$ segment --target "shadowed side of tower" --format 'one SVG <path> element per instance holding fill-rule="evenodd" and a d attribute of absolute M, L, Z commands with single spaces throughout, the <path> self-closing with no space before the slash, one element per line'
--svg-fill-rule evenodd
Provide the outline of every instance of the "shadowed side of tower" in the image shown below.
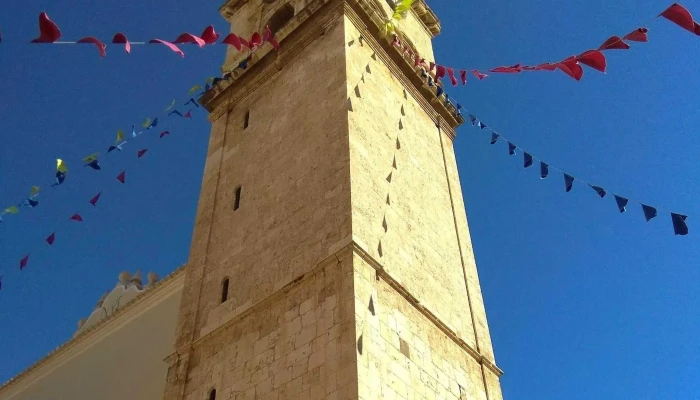
<path fill-rule="evenodd" d="M 392 398 L 501 399 L 498 377 L 501 373 L 495 364 L 466 221 L 452 142 L 461 118 L 424 85 L 413 67 L 380 31 L 383 20 L 394 11 L 385 0 L 231 0 L 220 9 L 237 34 L 249 36 L 269 25 L 282 45 L 279 54 L 266 45 L 251 56 L 245 69 L 235 67 L 249 55 L 229 49 L 223 71 L 235 70 L 230 79 L 217 83 L 200 101 L 211 112 L 212 129 L 176 335 L 176 351 L 171 357 L 164 399 L 367 399 Z M 398 34 L 425 57 L 432 57 L 431 38 L 439 32 L 439 22 L 423 2 L 417 1 L 401 22 Z"/>

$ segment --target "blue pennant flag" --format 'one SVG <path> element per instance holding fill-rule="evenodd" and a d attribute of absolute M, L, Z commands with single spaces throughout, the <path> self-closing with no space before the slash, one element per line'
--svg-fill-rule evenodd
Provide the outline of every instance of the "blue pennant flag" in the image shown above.
<path fill-rule="evenodd" d="M 524 168 L 527 168 L 533 165 L 533 159 L 532 155 L 526 152 L 524 152 Z"/>
<path fill-rule="evenodd" d="M 138 135 L 135 130 L 135 124 L 132 124 L 132 137 L 136 137 Z"/>
<path fill-rule="evenodd" d="M 565 187 L 566 192 L 570 192 L 572 189 L 573 183 L 575 179 L 574 177 L 564 173 Z"/>
<path fill-rule="evenodd" d="M 606 190 L 603 188 L 599 186 L 589 184 L 589 186 L 600 196 L 598 197 L 604 198 L 606 195 Z"/>
<path fill-rule="evenodd" d="M 469 118 L 472 125 L 473 127 L 476 124 L 477 120 L 477 119 L 474 115 L 470 114 L 469 113 Z"/>
<path fill-rule="evenodd" d="M 436 92 L 436 96 L 439 97 L 444 93 L 444 89 L 441 86 L 437 85 L 436 88 L 437 86 Z"/>
<path fill-rule="evenodd" d="M 25 199 L 20 205 L 20 206 L 25 207 L 29 207 L 33 208 L 38 206 L 39 205 L 39 201 L 29 198 L 30 199 Z"/>
<path fill-rule="evenodd" d="M 173 115 L 173 114 L 177 115 L 181 117 L 183 117 L 183 115 L 178 110 L 174 110 L 172 111 L 167 115 Z"/>
<path fill-rule="evenodd" d="M 117 150 L 122 151 L 122 145 L 120 144 L 118 145 L 110 145 L 107 152 L 109 153 L 110 152 L 114 150 Z"/>
<path fill-rule="evenodd" d="M 515 149 L 516 151 L 516 145 L 508 141 L 508 151 L 509 155 L 514 155 L 516 154 Z"/>
<path fill-rule="evenodd" d="M 152 122 L 146 129 L 149 130 L 157 126 L 158 122 L 158 118 L 155 118 Z"/>
<path fill-rule="evenodd" d="M 63 183 L 66 177 L 66 173 L 59 171 L 57 171 L 55 177 L 56 175 L 55 183 L 51 186 L 57 186 Z"/>
<path fill-rule="evenodd" d="M 656 208 L 643 204 L 641 204 L 645 218 L 647 222 L 657 216 L 657 212 Z"/>
<path fill-rule="evenodd" d="M 549 165 L 546 163 L 542 161 L 541 160 L 541 164 L 540 173 L 541 179 L 544 179 L 548 177 L 549 169 Z"/>
<path fill-rule="evenodd" d="M 457 104 L 457 108 L 456 106 L 457 112 L 458 113 L 456 114 L 461 115 L 462 106 L 458 103 Z"/>
<path fill-rule="evenodd" d="M 495 144 L 498 140 L 500 136 L 499 134 L 494 131 L 492 131 L 492 134 L 490 144 Z"/>
<path fill-rule="evenodd" d="M 428 79 L 428 86 L 430 87 L 434 86 L 432 77 L 429 76 Z"/>
<path fill-rule="evenodd" d="M 86 164 L 85 166 L 88 166 L 95 170 L 101 170 L 101 167 L 98 161 L 98 160 L 95 159 Z"/>
<path fill-rule="evenodd" d="M 624 213 L 626 210 L 626 206 L 628 203 L 628 199 L 622 197 L 617 195 L 614 195 L 614 197 L 620 213 Z"/>
<path fill-rule="evenodd" d="M 191 103 L 197 107 L 199 107 L 198 103 L 196 102 L 194 98 L 190 98 L 188 102 L 185 103 L 185 105 L 189 104 Z"/>
<path fill-rule="evenodd" d="M 671 217 L 674 231 L 675 235 L 687 235 L 689 231 L 688 227 L 686 222 L 687 216 L 675 213 L 671 213 Z"/>
<path fill-rule="evenodd" d="M 477 124 L 480 128 L 481 129 L 487 128 L 487 125 L 483 123 L 480 121 L 478 121 Z"/>

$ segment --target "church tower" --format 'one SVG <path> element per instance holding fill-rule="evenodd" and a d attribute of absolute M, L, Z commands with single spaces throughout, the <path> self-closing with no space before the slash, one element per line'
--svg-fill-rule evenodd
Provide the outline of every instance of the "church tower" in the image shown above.
<path fill-rule="evenodd" d="M 223 71 L 234 71 L 229 79 L 217 83 L 199 101 L 210 113 L 212 128 L 176 334 L 176 352 L 166 359 L 169 367 L 164 400 L 402 399 L 448 399 L 501 400 L 500 370 L 495 363 L 463 202 L 453 146 L 456 128 L 464 121 L 458 111 L 426 85 L 412 59 L 381 32 L 385 22 L 393 13 L 393 0 L 229 0 L 219 9 L 235 33 L 247 38 L 269 25 L 281 47 L 276 52 L 268 43 L 249 57 L 229 46 Z M 423 0 L 417 0 L 397 25 L 398 39 L 427 60 L 434 60 L 431 39 L 441 31 L 438 19 Z"/>

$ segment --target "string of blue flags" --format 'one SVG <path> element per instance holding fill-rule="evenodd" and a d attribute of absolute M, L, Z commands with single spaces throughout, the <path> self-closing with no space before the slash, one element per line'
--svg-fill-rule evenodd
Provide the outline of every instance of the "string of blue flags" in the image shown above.
<path fill-rule="evenodd" d="M 444 89 L 442 81 L 438 78 L 434 78 L 433 73 L 422 66 L 418 65 L 417 73 L 423 78 L 426 85 L 433 90 L 436 96 L 447 105 L 454 108 L 458 114 L 466 113 L 471 125 L 490 134 L 490 144 L 494 145 L 499 142 L 506 142 L 508 154 L 514 156 L 520 150 L 523 154 L 523 168 L 531 168 L 538 161 L 541 180 L 549 177 L 552 170 L 562 174 L 565 192 L 570 192 L 573 188 L 575 182 L 588 186 L 601 198 L 605 198 L 609 193 L 614 199 L 619 213 L 625 213 L 631 205 L 631 199 L 618 193 L 613 193 L 601 186 L 593 184 L 564 171 L 537 157 L 531 152 L 524 149 L 490 127 L 476 116 L 451 99 L 449 95 Z M 675 235 L 687 235 L 689 231 L 687 223 L 688 215 L 671 211 L 664 211 L 670 218 L 673 230 Z M 644 202 L 637 202 L 647 223 L 659 216 L 661 209 Z"/>

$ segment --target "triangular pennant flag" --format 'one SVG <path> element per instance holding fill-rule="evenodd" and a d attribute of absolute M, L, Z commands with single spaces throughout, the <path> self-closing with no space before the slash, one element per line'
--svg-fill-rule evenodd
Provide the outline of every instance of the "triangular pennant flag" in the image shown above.
<path fill-rule="evenodd" d="M 65 173 L 68 172 L 68 169 L 64 162 L 60 159 L 57 159 L 57 166 L 56 170 L 59 172 Z"/>
<path fill-rule="evenodd" d="M 31 190 L 30 191 L 30 197 L 33 197 L 37 195 L 40 191 L 40 187 L 38 186 L 32 186 Z"/>
<path fill-rule="evenodd" d="M 179 112 L 181 111 L 175 110 L 171 111 L 168 115 L 179 115 L 177 116 L 183 117 L 183 115 Z"/>
<path fill-rule="evenodd" d="M 439 97 L 444 93 L 444 89 L 439 85 L 437 85 L 436 92 L 436 96 Z"/>
<path fill-rule="evenodd" d="M 540 169 L 540 173 L 541 179 L 544 179 L 548 177 L 549 169 L 549 168 L 548 164 L 542 161 L 541 162 Z"/>
<path fill-rule="evenodd" d="M 177 37 L 175 41 L 171 43 L 180 44 L 191 43 L 196 44 L 200 47 L 203 47 L 205 45 L 205 41 L 201 38 L 190 33 L 183 33 Z"/>
<path fill-rule="evenodd" d="M 19 211 L 18 207 L 13 205 L 13 206 L 8 207 L 4 210 L 3 210 L 2 214 L 18 214 L 19 212 Z"/>
<path fill-rule="evenodd" d="M 108 153 L 114 150 L 117 150 L 122 151 L 122 146 L 120 145 L 113 145 L 109 146 L 107 153 L 108 151 Z"/>
<path fill-rule="evenodd" d="M 515 149 L 516 151 L 516 145 L 510 142 L 507 142 L 508 146 L 508 151 L 509 155 L 514 155 L 516 154 Z"/>
<path fill-rule="evenodd" d="M 57 170 L 55 177 L 55 183 L 51 186 L 57 186 L 61 184 L 65 181 L 66 175 L 64 172 L 58 171 Z"/>
<path fill-rule="evenodd" d="M 150 125 L 152 121 L 151 122 L 151 118 L 146 118 L 146 119 L 141 125 L 141 127 L 146 128 L 148 128 Z M 133 128 L 133 124 L 132 126 L 132 136 L 136 136 L 135 131 Z"/>
<path fill-rule="evenodd" d="M 184 52 L 183 52 L 174 44 L 170 42 L 163 40 L 155 38 L 148 41 L 149 44 L 161 44 L 167 47 L 172 51 L 178 54 L 182 57 L 184 57 Z"/>
<path fill-rule="evenodd" d="M 163 138 L 165 136 L 170 134 L 170 132 L 168 131 L 164 131 L 160 133 L 159 138 Z"/>
<path fill-rule="evenodd" d="M 689 231 L 688 227 L 686 222 L 687 216 L 675 213 L 671 213 L 671 217 L 674 231 L 675 235 L 687 235 Z"/>
<path fill-rule="evenodd" d="M 26 254 L 20 261 L 20 270 L 23 270 L 26 266 L 28 262 L 29 256 L 29 254 Z"/>
<path fill-rule="evenodd" d="M 121 182 L 121 183 L 125 183 L 125 171 L 123 171 L 117 176 L 117 180 Z"/>
<path fill-rule="evenodd" d="M 138 134 L 135 130 L 135 124 L 132 124 L 132 138 L 136 137 L 139 133 Z M 150 118 L 146 118 L 148 119 L 141 125 L 144 126 L 144 127 L 150 124 L 151 122 Z"/>
<path fill-rule="evenodd" d="M 684 29 L 688 30 L 688 31 L 697 35 L 700 35 L 700 29 L 698 23 L 694 21 L 690 12 L 678 3 L 674 3 L 668 8 L 659 15 L 673 22 Z"/>
<path fill-rule="evenodd" d="M 628 199 L 622 197 L 617 195 L 614 195 L 615 200 L 619 211 L 621 212 L 619 213 L 624 213 L 626 210 L 626 206 L 628 203 Z"/>
<path fill-rule="evenodd" d="M 206 44 L 212 44 L 216 43 L 216 42 L 220 36 L 220 34 L 215 32 L 214 26 L 210 25 L 205 28 L 205 29 L 200 37 L 203 39 Z"/>
<path fill-rule="evenodd" d="M 648 42 L 648 38 L 647 33 L 648 33 L 648 29 L 644 27 L 641 27 L 631 32 L 623 37 L 623 39 L 636 42 Z"/>
<path fill-rule="evenodd" d="M 606 191 L 605 189 L 599 186 L 589 184 L 589 185 L 599 196 L 599 197 L 603 198 L 605 197 L 607 192 Z"/>
<path fill-rule="evenodd" d="M 480 80 L 481 80 L 488 77 L 489 75 L 481 73 L 477 70 L 472 70 L 472 73 Z"/>
<path fill-rule="evenodd" d="M 123 141 L 124 137 L 124 134 L 122 130 L 118 130 L 116 139 L 114 143 L 117 144 L 122 141 Z"/>
<path fill-rule="evenodd" d="M 576 57 L 576 60 L 581 63 L 597 70 L 604 73 L 606 69 L 606 61 L 605 57 L 601 51 L 597 50 L 589 50 L 581 54 Z"/>
<path fill-rule="evenodd" d="M 192 103 L 194 106 L 199 107 L 199 104 L 196 102 L 194 98 L 190 98 L 185 104 L 186 105 Z"/>
<path fill-rule="evenodd" d="M 488 126 L 480 121 L 478 121 L 477 124 L 480 128 L 480 129 L 484 129 Z"/>
<path fill-rule="evenodd" d="M 39 205 L 39 201 L 30 198 L 25 200 L 24 200 L 21 205 L 21 206 L 25 206 L 33 208 L 37 207 Z"/>
<path fill-rule="evenodd" d="M 131 48 L 131 44 L 128 40 L 125 34 L 119 32 L 114 35 L 114 36 L 112 40 L 112 43 L 123 44 L 125 44 L 125 50 L 127 54 L 130 54 Z"/>
<path fill-rule="evenodd" d="M 473 126 L 474 126 L 477 120 L 477 119 L 474 115 L 470 114 L 469 113 L 469 118 L 472 125 Z"/>
<path fill-rule="evenodd" d="M 69 220 L 77 221 L 78 222 L 82 222 L 83 220 L 83 218 L 78 214 L 80 213 L 76 213 L 70 217 Z"/>
<path fill-rule="evenodd" d="M 98 160 L 95 159 L 86 164 L 85 166 L 88 166 L 95 170 L 101 170 L 101 167 Z"/>
<path fill-rule="evenodd" d="M 141 158 L 148 150 L 149 149 L 142 149 L 137 152 L 137 158 Z"/>
<path fill-rule="evenodd" d="M 155 118 L 149 125 L 146 129 L 149 130 L 157 126 L 158 122 L 158 118 Z"/>
<path fill-rule="evenodd" d="M 189 95 L 195 94 L 194 93 L 202 88 L 200 85 L 195 85 L 189 89 L 188 94 Z"/>
<path fill-rule="evenodd" d="M 94 44 L 97 48 L 99 52 L 101 58 L 106 56 L 106 45 L 98 39 L 96 37 L 88 36 L 90 37 L 85 37 L 78 40 L 76 43 L 83 43 Z"/>
<path fill-rule="evenodd" d="M 643 204 L 641 204 L 646 221 L 649 222 L 649 221 L 657 216 L 657 212 L 656 208 Z"/>
<path fill-rule="evenodd" d="M 453 68 L 446 68 L 447 72 L 448 75 L 453 86 L 457 86 L 458 82 L 455 76 Z"/>
<path fill-rule="evenodd" d="M 465 85 L 467 84 L 467 71 L 465 70 L 460 70 L 458 71 L 462 84 Z"/>
<path fill-rule="evenodd" d="M 239 37 L 233 33 L 231 33 L 225 37 L 221 44 L 227 44 L 235 47 L 238 51 L 242 51 L 242 45 L 241 41 Z"/>
<path fill-rule="evenodd" d="M 599 46 L 598 50 L 603 50 L 620 49 L 625 50 L 630 49 L 630 46 L 626 43 L 618 36 L 612 36 Z"/>
<path fill-rule="evenodd" d="M 187 111 L 184 115 L 184 118 L 188 118 L 191 119 L 191 110 Z"/>
<path fill-rule="evenodd" d="M 168 111 L 174 107 L 176 102 L 176 99 L 173 99 L 171 103 L 164 111 Z"/>
<path fill-rule="evenodd" d="M 89 203 L 93 205 L 93 206 L 97 206 L 96 205 L 100 198 L 102 192 L 100 191 L 94 196 L 90 199 Z"/>
<path fill-rule="evenodd" d="M 564 172 L 565 188 L 566 192 L 570 192 L 572 188 L 573 184 L 575 178 L 565 173 Z"/>
<path fill-rule="evenodd" d="M 524 168 L 527 168 L 533 165 L 533 159 L 532 155 L 526 152 L 524 152 Z"/>
<path fill-rule="evenodd" d="M 46 13 L 42 12 L 39 16 L 39 22 L 40 36 L 37 38 L 32 40 L 31 43 L 53 43 L 57 41 L 61 36 L 61 32 L 57 25 L 52 21 L 50 19 Z"/>
<path fill-rule="evenodd" d="M 45 239 L 46 241 L 49 245 L 53 245 L 55 241 L 55 233 L 53 233 L 50 235 Z"/>
<path fill-rule="evenodd" d="M 500 136 L 498 133 L 494 132 L 492 132 L 492 134 L 490 144 L 495 144 L 498 140 Z"/>

